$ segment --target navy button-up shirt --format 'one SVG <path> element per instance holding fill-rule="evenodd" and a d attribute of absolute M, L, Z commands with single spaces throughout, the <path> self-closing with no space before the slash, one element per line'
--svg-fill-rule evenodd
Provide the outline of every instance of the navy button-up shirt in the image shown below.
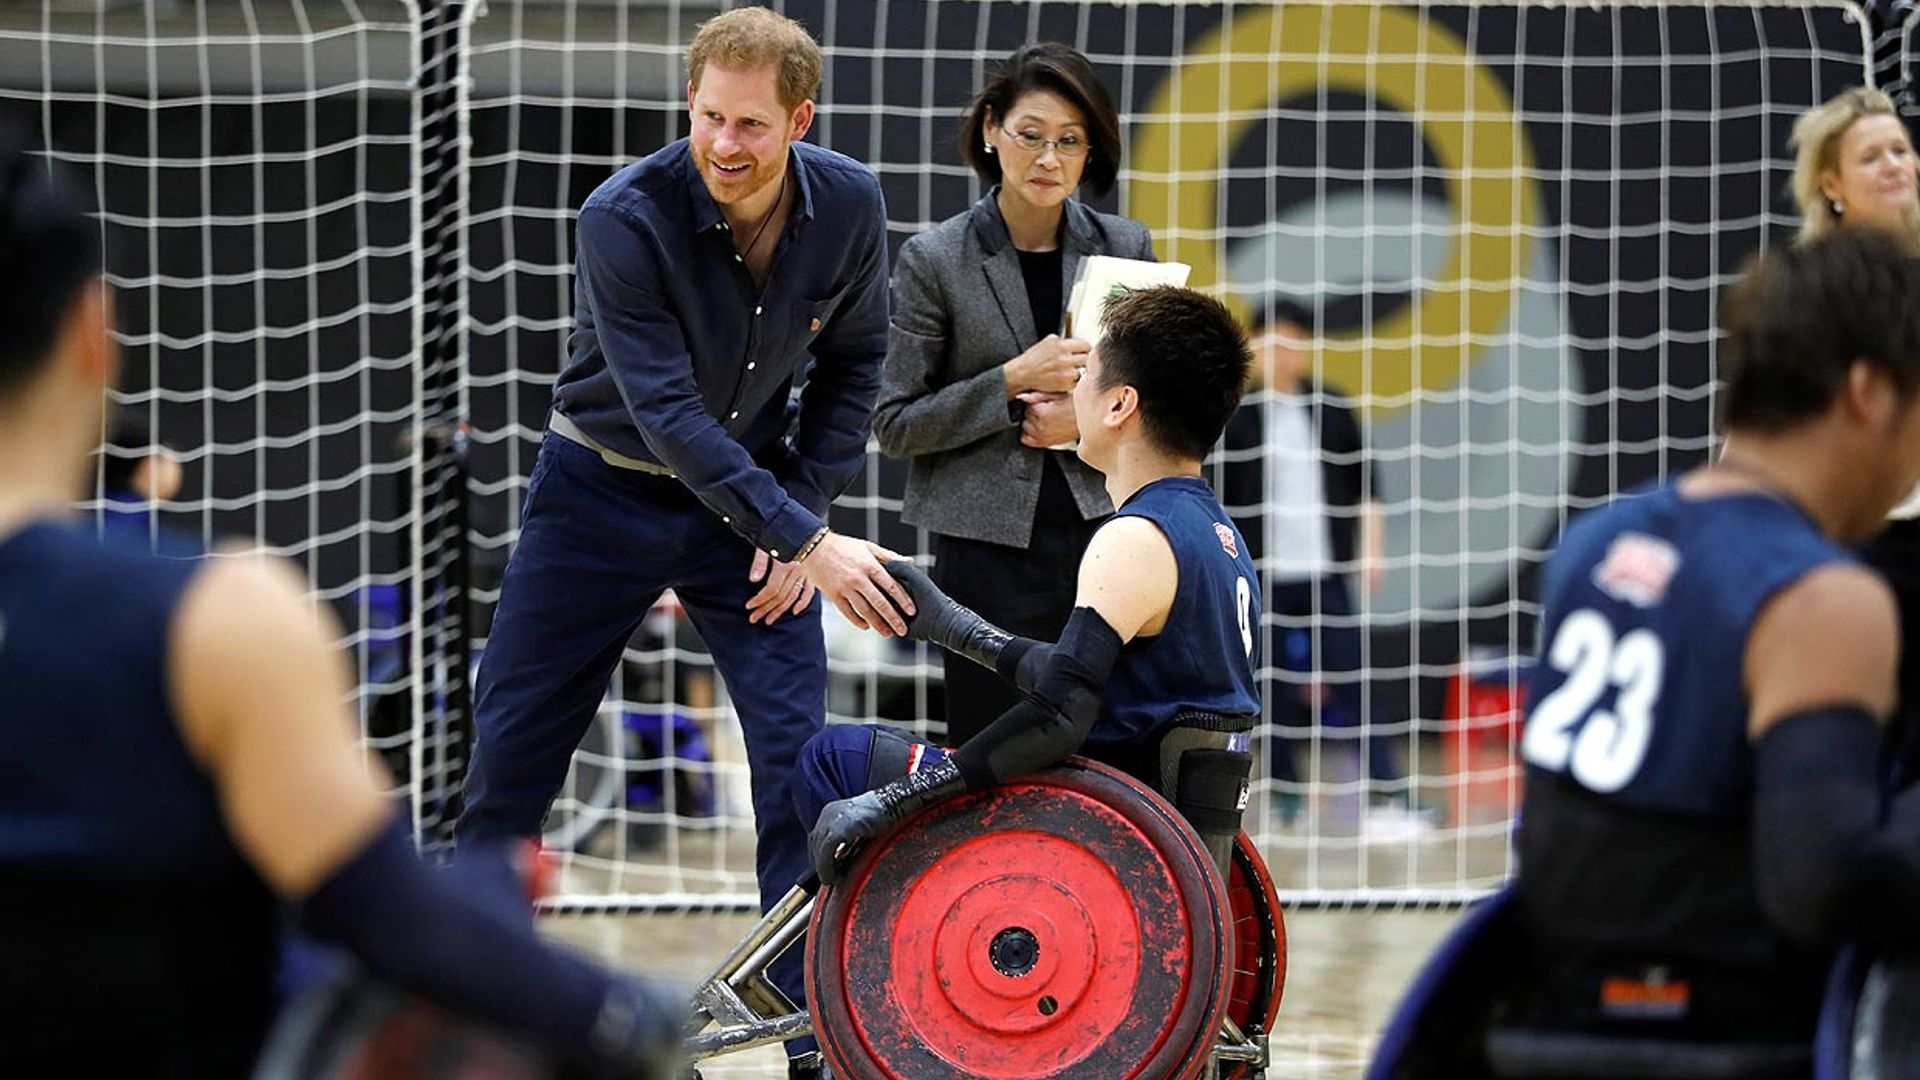
<path fill-rule="evenodd" d="M 633 163 L 602 184 L 583 205 L 577 230 L 576 327 L 569 341 L 570 357 L 555 386 L 554 407 L 605 450 L 667 467 L 711 509 L 756 546 L 788 559 L 822 526 L 827 507 L 863 465 L 889 325 L 884 203 L 876 177 L 848 157 L 804 143 L 792 144 L 789 169 L 797 195 L 762 288 L 757 289 L 683 139 Z M 807 377 L 796 409 L 790 390 L 801 374 Z"/>

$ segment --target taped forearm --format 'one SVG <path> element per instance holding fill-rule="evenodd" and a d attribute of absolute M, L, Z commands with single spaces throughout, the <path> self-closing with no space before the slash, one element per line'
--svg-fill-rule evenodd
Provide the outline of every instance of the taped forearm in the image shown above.
<path fill-rule="evenodd" d="M 1090 607 L 1076 608 L 1057 646 L 1029 648 L 1028 656 L 1044 653 L 1044 664 L 1029 695 L 956 751 L 952 757 L 970 789 L 980 789 L 1054 764 L 1081 748 L 1098 717 L 1103 688 L 1117 660 L 1121 644 L 1118 634 Z"/>
<path fill-rule="evenodd" d="M 1879 948 L 1909 949 L 1920 945 L 1920 921 L 1912 917 L 1920 907 L 1920 846 L 1884 826 L 1879 783 L 1880 730 L 1870 714 L 1859 707 L 1833 707 L 1802 712 L 1776 722 L 1754 746 L 1756 774 L 1755 809 L 1755 873 L 1762 908 L 1779 928 L 1798 941 L 1823 947 L 1851 941 Z"/>
<path fill-rule="evenodd" d="M 1013 638 L 1002 650 L 996 662 L 996 670 L 1023 692 L 1031 692 L 1035 689 L 1051 658 L 1054 645 L 1027 638 Z"/>
<path fill-rule="evenodd" d="M 949 756 L 932 765 L 884 785 L 874 791 L 880 810 L 889 822 L 899 822 L 926 807 L 963 791 L 965 787 L 963 779 Z"/>
<path fill-rule="evenodd" d="M 622 978 L 539 939 L 524 911 L 509 911 L 468 890 L 451 888 L 417 859 L 404 826 L 397 820 L 311 893 L 302 904 L 304 920 L 313 932 L 346 948 L 372 973 L 461 1015 L 491 1023 L 583 1064 L 608 1065 L 653 1061 L 669 1053 L 677 1040 L 676 1021 L 640 982 Z"/>

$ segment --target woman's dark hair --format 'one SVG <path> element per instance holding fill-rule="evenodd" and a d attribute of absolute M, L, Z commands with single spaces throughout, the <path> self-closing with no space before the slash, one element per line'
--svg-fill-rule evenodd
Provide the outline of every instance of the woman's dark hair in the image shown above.
<path fill-rule="evenodd" d="M 1070 102 L 1084 115 L 1089 141 L 1087 163 L 1080 182 L 1098 197 L 1111 191 L 1120 168 L 1121 146 L 1118 117 L 1107 90 L 1088 59 L 1072 47 L 1052 41 L 1023 46 L 1006 60 L 998 73 L 981 88 L 963 119 L 959 136 L 961 156 L 988 185 L 1001 182 L 999 157 L 984 152 L 986 123 L 989 114 L 1002 124 L 1018 98 L 1032 91 L 1051 91 Z"/>
<path fill-rule="evenodd" d="M 1727 381 L 1720 403 L 1727 426 L 1774 432 L 1789 430 L 1827 410 L 1856 360 L 1885 370 L 1904 400 L 1920 389 L 1920 264 L 1903 238 L 1870 226 L 1834 230 L 1799 245 L 1775 248 L 1757 260 L 1728 296 L 1723 319 L 1722 371 Z"/>

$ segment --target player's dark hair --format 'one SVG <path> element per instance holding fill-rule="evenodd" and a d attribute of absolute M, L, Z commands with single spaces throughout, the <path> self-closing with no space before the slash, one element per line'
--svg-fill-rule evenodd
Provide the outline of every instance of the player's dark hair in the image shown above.
<path fill-rule="evenodd" d="M 1722 359 L 1727 385 L 1720 402 L 1725 426 L 1766 431 L 1787 430 L 1827 409 L 1855 360 L 1863 360 L 1887 372 L 1904 401 L 1920 389 L 1920 265 L 1906 242 L 1875 227 L 1842 228 L 1802 244 L 1775 248 L 1755 261 L 1725 302 Z"/>
<path fill-rule="evenodd" d="M 1127 292 L 1109 300 L 1102 313 L 1103 333 L 1097 348 L 1100 362 L 1099 390 L 1129 384 L 1138 391 L 1146 434 L 1163 451 L 1187 459 L 1202 459 L 1218 440 L 1238 404 L 1252 364 L 1246 333 L 1223 303 L 1195 291 L 1168 285 Z"/>
<path fill-rule="evenodd" d="M 80 291 L 101 271 L 99 231 L 69 191 L 50 177 L 46 161 L 28 152 L 20 141 L 0 130 L 0 397 L 9 394 L 43 367 Z"/>
<path fill-rule="evenodd" d="M 962 121 L 958 144 L 964 161 L 989 185 L 1002 181 L 998 155 L 985 153 L 985 125 L 989 115 L 1003 123 L 1019 97 L 1035 90 L 1055 93 L 1074 105 L 1085 119 L 1089 147 L 1081 184 L 1098 197 L 1111 191 L 1120 169 L 1121 145 L 1118 117 L 1108 92 L 1088 59 L 1074 48 L 1055 42 L 1042 42 L 1021 47 L 1004 62 L 999 72 L 981 88 Z"/>

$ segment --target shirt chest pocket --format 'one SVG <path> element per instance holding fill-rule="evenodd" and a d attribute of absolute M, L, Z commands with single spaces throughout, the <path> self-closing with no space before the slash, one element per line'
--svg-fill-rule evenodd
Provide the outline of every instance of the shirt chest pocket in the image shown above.
<path fill-rule="evenodd" d="M 799 299 L 794 302 L 790 338 L 795 348 L 810 348 L 820 336 L 828 330 L 834 315 L 845 296 L 847 290 L 843 290 L 823 299 Z"/>

